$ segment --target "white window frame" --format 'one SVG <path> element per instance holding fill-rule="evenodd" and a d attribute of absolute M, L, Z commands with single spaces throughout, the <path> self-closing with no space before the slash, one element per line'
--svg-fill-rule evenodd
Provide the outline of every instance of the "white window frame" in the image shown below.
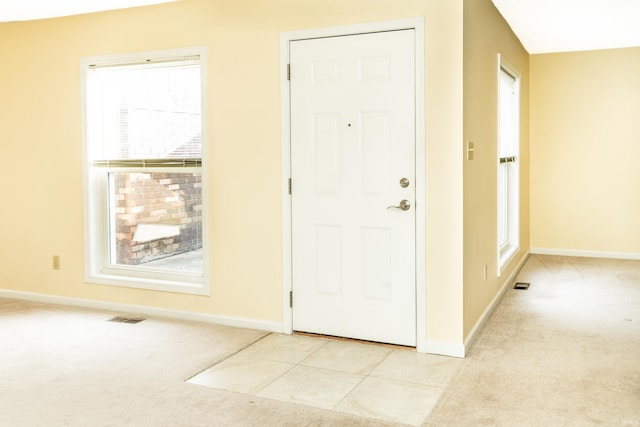
<path fill-rule="evenodd" d="M 190 47 L 184 48 L 130 53 L 126 54 L 85 57 L 81 59 L 81 93 L 83 154 L 85 265 L 85 282 L 96 284 L 210 296 L 208 255 L 209 247 L 208 228 L 208 174 L 206 150 L 207 133 L 206 122 L 207 113 L 206 106 L 207 93 L 206 74 L 207 57 L 205 47 Z M 201 117 L 202 159 L 200 167 L 169 168 L 157 167 L 150 169 L 132 167 L 112 169 L 103 167 L 99 172 L 92 165 L 89 158 L 86 105 L 86 96 L 87 74 L 91 66 L 127 64 L 148 60 L 157 61 L 177 59 L 195 56 L 200 56 L 201 98 Z M 164 271 L 136 266 L 115 265 L 110 263 L 108 188 L 108 171 L 117 172 L 186 172 L 197 172 L 201 174 L 203 262 L 201 274 L 175 271 Z"/>
<path fill-rule="evenodd" d="M 520 92 L 521 75 L 502 55 L 498 55 L 498 148 L 497 171 L 497 196 L 498 201 L 497 212 L 497 239 L 498 273 L 500 276 L 519 251 L 520 247 L 520 124 L 521 99 Z M 511 147 L 505 147 L 502 135 L 503 131 L 501 120 L 504 120 L 500 94 L 502 89 L 501 75 L 504 72 L 514 79 L 516 101 L 514 114 L 510 114 L 513 121 L 512 135 L 513 143 Z M 502 189 L 500 176 L 503 168 L 507 174 L 507 218 L 501 218 L 500 194 Z M 506 221 L 507 235 L 506 241 L 503 245 L 499 236 L 503 221 Z"/>

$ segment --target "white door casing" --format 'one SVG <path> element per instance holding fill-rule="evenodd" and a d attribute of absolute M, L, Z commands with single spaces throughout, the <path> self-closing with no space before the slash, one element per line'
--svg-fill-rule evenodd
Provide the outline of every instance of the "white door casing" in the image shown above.
<path fill-rule="evenodd" d="M 415 189 L 415 97 L 414 30 L 402 30 L 293 41 L 289 51 L 292 74 L 290 86 L 291 118 L 292 238 L 293 329 L 303 331 L 412 346 L 416 346 Z M 405 210 L 393 206 L 400 206 L 403 200 Z"/>

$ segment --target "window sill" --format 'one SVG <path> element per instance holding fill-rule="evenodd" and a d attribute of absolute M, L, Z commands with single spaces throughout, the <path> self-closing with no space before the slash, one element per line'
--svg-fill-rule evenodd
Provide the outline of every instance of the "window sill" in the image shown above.
<path fill-rule="evenodd" d="M 197 295 L 209 296 L 210 292 L 207 280 L 201 276 L 193 276 L 194 281 L 189 281 L 176 279 L 144 278 L 128 276 L 117 274 L 102 273 L 98 274 L 90 274 L 85 277 L 86 283 L 138 289 L 178 293 Z"/>

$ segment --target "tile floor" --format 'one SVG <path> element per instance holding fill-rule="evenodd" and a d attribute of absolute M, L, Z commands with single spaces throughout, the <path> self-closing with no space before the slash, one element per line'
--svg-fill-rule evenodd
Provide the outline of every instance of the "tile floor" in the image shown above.
<path fill-rule="evenodd" d="M 315 407 L 381 420 L 414 425 L 422 423 L 437 401 L 461 360 L 449 357 L 416 353 L 414 350 L 363 343 L 297 335 L 270 334 L 252 345 L 188 380 L 189 383 L 293 403 Z"/>

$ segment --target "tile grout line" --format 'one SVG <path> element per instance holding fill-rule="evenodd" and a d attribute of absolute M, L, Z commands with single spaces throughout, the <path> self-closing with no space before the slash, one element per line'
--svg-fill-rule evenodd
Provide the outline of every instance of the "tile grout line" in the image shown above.
<path fill-rule="evenodd" d="M 276 381 L 280 379 L 285 375 L 292 371 L 294 368 L 302 366 L 306 367 L 305 365 L 301 365 L 302 362 L 306 360 L 321 349 L 327 345 L 329 341 L 325 340 L 326 342 L 302 359 L 294 364 L 290 364 L 292 366 L 288 370 L 280 375 L 276 378 L 269 382 L 269 383 L 253 394 L 255 396 L 263 390 L 265 389 Z M 289 364 L 290 363 L 284 362 L 277 361 L 280 363 L 285 363 Z M 267 360 L 269 359 L 258 359 L 261 360 Z"/>
<path fill-rule="evenodd" d="M 250 395 L 257 397 L 259 397 L 258 394 L 259 393 L 271 385 L 275 382 L 280 379 L 285 375 L 292 371 L 297 365 L 293 364 L 290 364 L 286 362 L 276 362 L 285 364 L 290 365 L 289 369 L 288 369 L 269 382 L 259 389 L 252 393 L 247 393 Z M 251 359 L 258 360 L 266 360 L 264 359 L 259 359 L 253 358 Z M 276 399 L 274 399 L 280 401 L 282 400 Z"/>
<path fill-rule="evenodd" d="M 326 346 L 327 346 L 330 341 L 324 338 L 320 338 L 320 339 L 325 341 L 324 343 L 315 350 L 302 359 L 296 363 L 296 366 L 302 366 L 307 367 L 307 365 L 302 365 L 302 363 L 308 359 Z"/>
<path fill-rule="evenodd" d="M 253 342 L 248 344 L 244 347 L 222 358 L 211 365 L 192 375 L 188 378 L 182 381 L 187 382 L 192 379 L 210 369 L 235 356 L 246 349 L 252 346 L 261 341 L 274 333 L 269 333 L 259 338 Z"/>
<path fill-rule="evenodd" d="M 386 354 L 384 358 L 363 377 L 349 392 L 345 394 L 343 398 L 335 404 L 332 408 L 333 411 L 348 414 L 348 412 L 341 411 L 336 408 L 362 384 L 365 380 L 369 378 L 374 371 L 386 360 L 388 359 L 390 355 L 394 353 L 397 349 L 391 349 L 393 350 Z M 376 418 L 370 418 L 373 419 L 378 419 Z M 377 378 L 376 376 L 372 378 Z"/>
<path fill-rule="evenodd" d="M 246 393 L 248 394 L 257 397 L 258 393 L 259 393 L 284 376 L 290 372 L 295 368 L 301 366 L 306 366 L 300 364 L 302 362 L 310 357 L 326 345 L 328 341 L 321 346 L 305 357 L 301 360 L 296 363 L 282 362 L 282 361 L 263 358 L 252 356 L 243 356 L 255 360 L 260 360 L 290 365 L 289 369 L 284 372 L 259 389 L 252 393 Z M 267 337 L 274 334 L 272 333 L 265 336 L 244 348 L 240 350 L 235 354 L 229 357 L 233 357 L 242 351 L 256 344 Z"/>

